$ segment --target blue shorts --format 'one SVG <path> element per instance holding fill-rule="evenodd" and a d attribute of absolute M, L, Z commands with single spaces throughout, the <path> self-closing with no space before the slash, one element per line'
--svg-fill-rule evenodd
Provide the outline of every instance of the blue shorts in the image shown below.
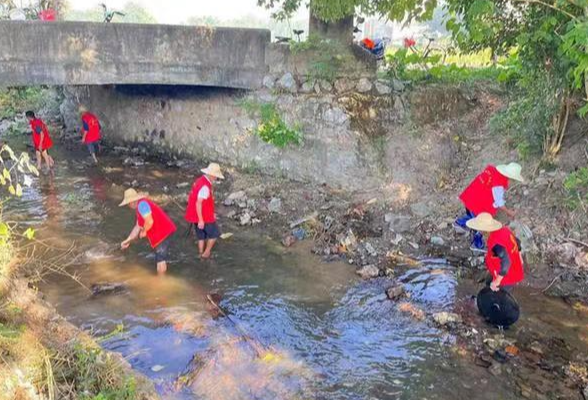
<path fill-rule="evenodd" d="M 217 223 L 215 222 L 213 223 L 205 224 L 205 226 L 202 230 L 198 228 L 198 224 L 195 224 L 196 236 L 199 241 L 219 239 L 221 233 Z"/>
<path fill-rule="evenodd" d="M 162 262 L 166 262 L 168 257 L 168 247 L 169 249 L 170 239 L 171 235 L 162 242 L 154 249 L 155 253 L 155 259 L 157 263 Z"/>
<path fill-rule="evenodd" d="M 86 143 L 87 149 L 89 150 L 90 154 L 97 154 L 99 151 L 100 145 L 100 141 L 96 141 L 94 142 Z"/>

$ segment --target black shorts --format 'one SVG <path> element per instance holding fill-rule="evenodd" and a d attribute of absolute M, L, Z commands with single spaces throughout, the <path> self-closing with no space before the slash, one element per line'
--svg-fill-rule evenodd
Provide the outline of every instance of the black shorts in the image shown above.
<path fill-rule="evenodd" d="M 170 237 L 167 238 L 162 242 L 154 249 L 155 253 L 155 259 L 157 263 L 162 262 L 166 262 L 168 258 L 168 250 L 170 242 Z"/>
<path fill-rule="evenodd" d="M 195 226 L 196 236 L 199 241 L 208 240 L 218 239 L 220 237 L 221 233 L 217 223 L 215 222 L 209 224 L 205 224 L 205 226 L 202 230 L 198 228 L 198 224 L 194 224 Z"/>

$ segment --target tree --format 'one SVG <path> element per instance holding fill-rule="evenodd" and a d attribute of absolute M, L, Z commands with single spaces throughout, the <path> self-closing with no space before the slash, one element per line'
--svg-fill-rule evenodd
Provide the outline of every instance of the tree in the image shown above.
<path fill-rule="evenodd" d="M 327 22 L 336 21 L 357 13 L 368 16 L 377 15 L 388 19 L 397 21 L 408 20 L 426 20 L 431 18 L 437 5 L 437 0 L 339 0 L 335 1 L 331 0 L 311 0 L 309 5 L 310 11 L 313 15 L 322 20 Z M 258 5 L 274 11 L 272 15 L 275 19 L 282 20 L 289 18 L 302 6 L 303 0 L 258 0 Z"/>
<path fill-rule="evenodd" d="M 138 3 L 132 2 L 127 2 L 124 7 L 120 10 L 124 15 L 113 19 L 113 23 L 119 22 L 124 23 L 157 23 L 157 19 L 146 9 Z M 65 20 L 76 21 L 103 22 L 104 18 L 104 11 L 98 4 L 94 7 L 86 10 L 68 10 L 65 16 Z"/>
<path fill-rule="evenodd" d="M 519 88 L 533 99 L 523 98 L 512 106 L 508 118 L 515 129 L 522 129 L 529 113 L 541 106 L 550 122 L 541 130 L 534 129 L 535 134 L 541 138 L 543 153 L 549 159 L 553 159 L 560 150 L 574 102 L 573 94 L 585 92 L 585 97 L 579 111 L 580 116 L 588 114 L 588 0 L 557 0 L 550 2 L 539 0 L 447 0 L 447 8 L 450 15 L 447 25 L 459 47 L 467 51 L 489 48 L 496 53 L 506 54 L 515 51 L 516 65 L 519 70 Z M 537 122 L 532 119 L 528 123 Z"/>

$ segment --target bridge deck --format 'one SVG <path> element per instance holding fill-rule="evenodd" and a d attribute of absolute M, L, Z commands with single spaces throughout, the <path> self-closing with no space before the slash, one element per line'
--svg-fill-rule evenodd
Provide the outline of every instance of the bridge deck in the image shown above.
<path fill-rule="evenodd" d="M 265 50 L 271 36 L 269 30 L 138 24 L 72 22 L 0 21 L 0 85 L 9 86 L 46 84 L 55 85 L 155 84 L 215 86 L 233 88 L 254 89 L 259 87 L 266 72 Z"/>

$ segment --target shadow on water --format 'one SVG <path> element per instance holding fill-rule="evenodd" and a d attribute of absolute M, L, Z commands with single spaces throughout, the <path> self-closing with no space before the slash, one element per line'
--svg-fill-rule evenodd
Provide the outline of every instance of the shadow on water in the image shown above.
<path fill-rule="evenodd" d="M 508 399 L 515 397 L 502 389 L 496 378 L 453 357 L 448 347 L 456 340 L 424 320 L 400 311 L 397 304 L 386 299 L 385 290 L 392 283 L 386 278 L 359 282 L 350 266 L 342 263 L 323 264 L 302 245 L 289 251 L 264 236 L 263 229 L 238 230 L 232 239 L 219 243 L 215 258 L 207 262 L 196 261 L 194 244 L 177 235 L 172 248 L 173 260 L 167 275 L 157 277 L 149 249 L 143 244 L 137 244 L 124 254 L 116 248 L 134 224 L 132 211 L 117 207 L 123 189 L 111 184 L 102 170 L 80 167 L 80 159 L 60 153 L 60 163 L 55 178 L 43 176 L 18 204 L 13 204 L 11 214 L 25 223 L 41 224 L 40 236 L 59 246 L 75 240 L 84 256 L 75 270 L 87 286 L 97 282 L 122 282 L 129 286 L 127 294 L 89 298 L 87 291 L 71 280 L 53 275 L 41 287 L 48 300 L 73 323 L 97 335 L 104 335 L 123 323 L 126 331 L 103 342 L 103 346 L 124 355 L 136 369 L 153 379 L 165 399 L 293 399 L 306 398 L 329 399 L 453 399 L 457 398 Z M 452 267 L 439 260 L 430 260 L 421 268 L 409 271 L 397 278 L 405 283 L 412 305 L 429 312 L 451 309 L 456 297 L 456 281 Z M 212 313 L 205 295 L 212 292 L 222 293 L 221 305 L 266 353 L 260 356 L 231 322 Z M 166 207 L 177 222 L 182 220 L 182 211 L 172 204 Z"/>

